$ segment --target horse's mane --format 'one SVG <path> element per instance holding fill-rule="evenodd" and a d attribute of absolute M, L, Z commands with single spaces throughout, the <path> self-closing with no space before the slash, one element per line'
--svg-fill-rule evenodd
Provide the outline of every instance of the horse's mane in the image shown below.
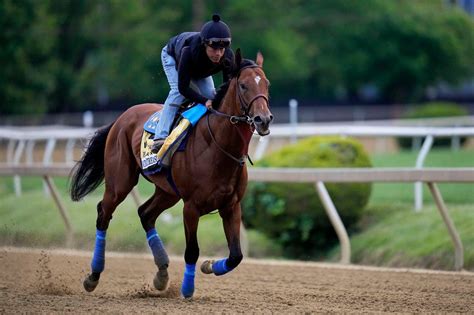
<path fill-rule="evenodd" d="M 214 97 L 212 108 L 217 109 L 221 103 L 227 92 L 229 88 L 232 79 L 236 77 L 239 73 L 241 69 L 248 67 L 258 67 L 258 66 L 253 60 L 247 59 L 242 59 L 242 60 L 239 66 L 236 65 L 235 64 L 231 73 L 231 79 L 226 82 L 222 84 L 221 84 L 216 93 L 215 98 Z"/>

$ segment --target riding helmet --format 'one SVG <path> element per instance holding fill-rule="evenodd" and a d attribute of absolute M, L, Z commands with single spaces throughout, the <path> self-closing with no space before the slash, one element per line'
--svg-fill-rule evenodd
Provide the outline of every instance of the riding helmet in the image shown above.
<path fill-rule="evenodd" d="M 212 20 L 204 24 L 201 30 L 200 35 L 203 43 L 214 48 L 226 48 L 230 46 L 231 42 L 231 34 L 230 29 L 225 23 L 221 21 L 220 17 L 217 13 L 212 16 Z"/>

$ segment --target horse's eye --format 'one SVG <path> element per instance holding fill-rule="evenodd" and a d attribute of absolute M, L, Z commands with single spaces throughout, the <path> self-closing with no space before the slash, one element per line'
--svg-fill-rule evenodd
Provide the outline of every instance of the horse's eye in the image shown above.
<path fill-rule="evenodd" d="M 245 84 L 241 83 L 239 85 L 241 89 L 245 91 L 246 89 L 247 91 L 247 86 Z"/>

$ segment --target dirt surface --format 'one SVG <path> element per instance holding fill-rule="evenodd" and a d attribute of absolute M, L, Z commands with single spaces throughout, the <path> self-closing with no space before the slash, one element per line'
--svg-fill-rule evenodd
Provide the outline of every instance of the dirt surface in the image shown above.
<path fill-rule="evenodd" d="M 89 271 L 91 253 L 55 250 L 33 250 L 9 248 L 0 248 L 0 313 L 55 313 L 60 312 L 93 313 L 276 313 L 330 312 L 361 313 L 401 312 L 406 313 L 435 312 L 474 312 L 474 274 L 466 272 L 440 272 L 417 270 L 388 269 L 295 262 L 280 262 L 245 259 L 239 267 L 228 275 L 217 277 L 196 272 L 196 289 L 192 300 L 181 299 L 179 291 L 184 265 L 182 258 L 171 258 L 170 274 L 171 284 L 167 293 L 160 297 L 152 287 L 152 280 L 156 270 L 151 255 L 106 253 L 106 270 L 102 275 L 100 284 L 94 292 L 86 293 L 82 286 L 82 279 Z"/>

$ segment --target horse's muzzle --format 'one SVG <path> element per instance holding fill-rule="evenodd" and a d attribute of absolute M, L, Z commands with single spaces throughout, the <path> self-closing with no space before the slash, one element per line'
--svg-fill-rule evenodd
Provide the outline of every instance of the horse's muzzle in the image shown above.
<path fill-rule="evenodd" d="M 261 136 L 265 136 L 269 134 L 270 134 L 269 126 L 270 124 L 273 120 L 273 115 L 269 114 L 264 116 L 259 115 L 254 117 L 253 120 L 257 133 Z"/>

